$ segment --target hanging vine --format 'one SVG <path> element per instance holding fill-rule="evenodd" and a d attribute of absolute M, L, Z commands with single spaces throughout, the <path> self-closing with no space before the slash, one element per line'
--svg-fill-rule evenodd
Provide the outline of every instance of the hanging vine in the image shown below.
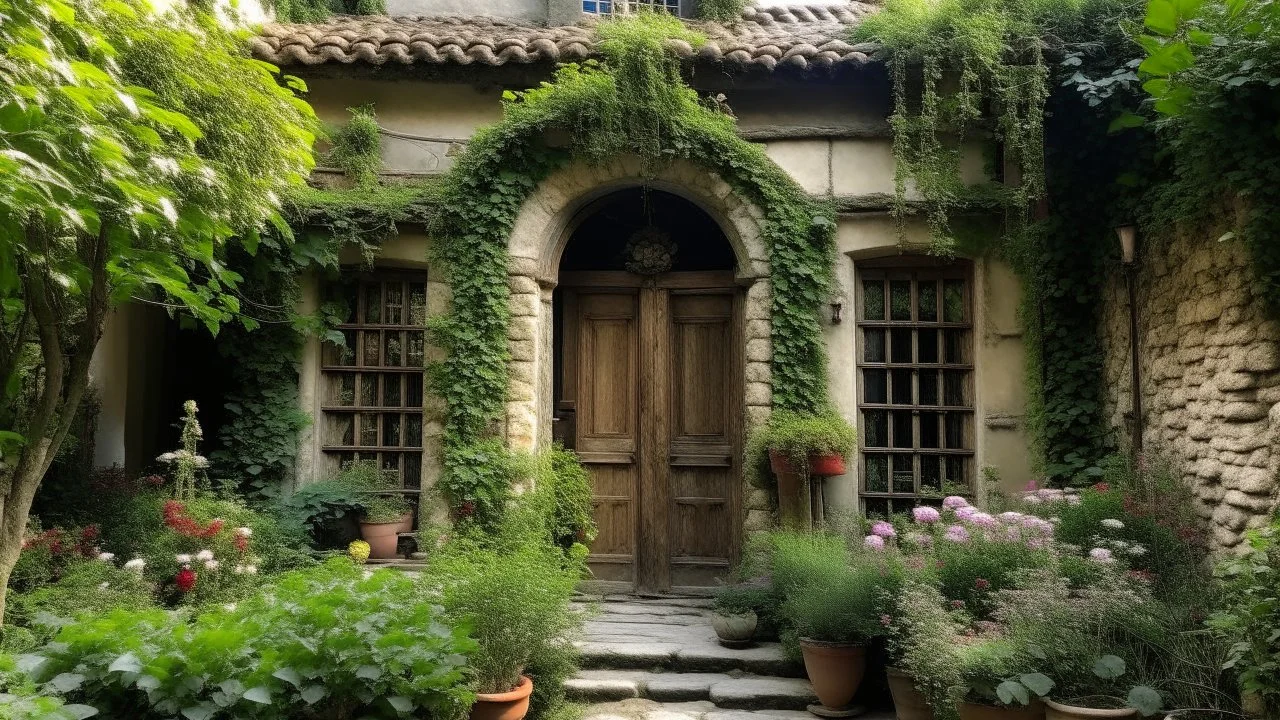
<path fill-rule="evenodd" d="M 663 47 L 673 37 L 698 45 L 703 39 L 674 18 L 656 14 L 606 22 L 599 27 L 602 61 L 562 66 L 550 82 L 524 92 L 506 94 L 503 121 L 477 133 L 450 173 L 442 196 L 442 213 L 434 227 L 436 258 L 449 272 L 453 303 L 448 315 L 432 319 L 432 337 L 448 356 L 431 369 L 433 388 L 446 402 L 443 445 L 444 475 L 438 484 L 457 517 L 484 524 L 497 509 L 487 502 L 508 479 L 500 463 L 475 463 L 475 456 L 488 456 L 506 402 L 509 322 L 507 241 L 521 204 L 540 181 L 575 158 L 597 163 L 622 153 L 638 154 L 651 170 L 674 159 L 689 159 L 714 171 L 764 213 L 763 232 L 771 257 L 773 376 L 774 407 L 803 414 L 827 410 L 826 354 L 817 312 L 833 284 L 834 221 L 825 207 L 813 200 L 757 146 L 738 138 L 732 118 L 706 107 L 681 78 L 678 60 Z"/>

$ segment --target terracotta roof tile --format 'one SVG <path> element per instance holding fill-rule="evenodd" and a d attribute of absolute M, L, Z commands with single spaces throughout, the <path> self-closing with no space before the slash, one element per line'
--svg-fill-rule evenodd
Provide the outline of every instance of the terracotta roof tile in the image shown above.
<path fill-rule="evenodd" d="M 426 17 L 336 16 L 327 22 L 311 24 L 269 24 L 251 42 L 254 57 L 284 66 L 319 65 L 327 63 L 412 64 L 500 65 L 576 61 L 592 57 L 595 46 L 594 19 L 588 18 L 577 25 L 546 27 L 487 17 Z M 838 64 L 864 64 L 876 48 L 873 44 L 847 42 L 849 31 L 877 6 L 853 0 L 846 4 L 747 8 L 737 23 L 690 21 L 689 25 L 706 35 L 709 41 L 697 50 L 682 41 L 671 41 L 672 49 L 682 57 L 745 67 L 829 68 Z"/>

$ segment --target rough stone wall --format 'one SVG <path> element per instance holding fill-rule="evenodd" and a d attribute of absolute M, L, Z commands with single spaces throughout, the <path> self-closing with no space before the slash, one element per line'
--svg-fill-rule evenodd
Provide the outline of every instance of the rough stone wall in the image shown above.
<path fill-rule="evenodd" d="M 1213 549 L 1220 551 L 1237 547 L 1246 528 L 1261 524 L 1276 506 L 1280 452 L 1280 324 L 1266 318 L 1262 304 L 1251 290 L 1247 250 L 1237 242 L 1218 242 L 1208 233 L 1203 236 L 1181 237 L 1143 247 L 1136 274 L 1144 449 L 1170 458 L 1195 491 L 1198 514 L 1207 522 Z M 1124 274 L 1117 271 L 1108 283 L 1101 327 L 1105 346 L 1106 416 L 1123 444 L 1131 437 L 1129 306 Z"/>

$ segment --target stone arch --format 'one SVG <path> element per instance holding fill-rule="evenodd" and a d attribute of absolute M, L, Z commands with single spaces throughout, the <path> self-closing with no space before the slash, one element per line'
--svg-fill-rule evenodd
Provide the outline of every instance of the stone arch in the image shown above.
<path fill-rule="evenodd" d="M 689 160 L 675 160 L 659 169 L 646 171 L 639 157 L 623 156 L 598 165 L 578 159 L 552 173 L 529 194 L 516 218 L 508 241 L 511 320 L 508 339 L 511 355 L 506 420 L 507 442 L 511 447 L 528 449 L 551 442 L 553 324 L 552 293 L 558 281 L 559 262 L 575 228 L 591 203 L 615 191 L 644 184 L 685 198 L 705 211 L 720 227 L 734 251 L 738 281 L 747 289 L 744 310 L 745 403 L 746 426 L 765 420 L 772 405 L 769 260 L 763 233 L 764 211 L 739 195 L 718 173 Z"/>

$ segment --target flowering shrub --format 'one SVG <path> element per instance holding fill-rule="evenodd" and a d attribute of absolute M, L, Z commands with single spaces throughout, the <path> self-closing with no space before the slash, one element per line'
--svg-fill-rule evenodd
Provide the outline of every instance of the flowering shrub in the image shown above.
<path fill-rule="evenodd" d="M 33 518 L 29 523 L 19 558 L 11 574 L 9 587 L 16 592 L 29 591 L 56 580 L 64 575 L 74 565 L 96 558 L 102 553 L 97 544 L 101 533 L 96 525 L 89 525 L 82 528 L 69 528 L 54 527 L 46 530 L 40 527 L 38 519 Z"/>
<path fill-rule="evenodd" d="M 224 509 L 225 505 L 216 501 L 198 502 L 192 505 L 175 500 L 168 500 L 162 505 L 163 531 L 157 534 L 144 557 L 129 560 L 158 586 L 169 601 L 178 604 L 196 604 L 208 602 L 223 602 L 238 598 L 257 583 L 256 576 L 262 561 L 253 549 L 253 529 L 247 526 L 234 526 L 223 517 L 206 518 L 203 513 Z M 203 512 L 198 516 L 192 508 Z"/>

